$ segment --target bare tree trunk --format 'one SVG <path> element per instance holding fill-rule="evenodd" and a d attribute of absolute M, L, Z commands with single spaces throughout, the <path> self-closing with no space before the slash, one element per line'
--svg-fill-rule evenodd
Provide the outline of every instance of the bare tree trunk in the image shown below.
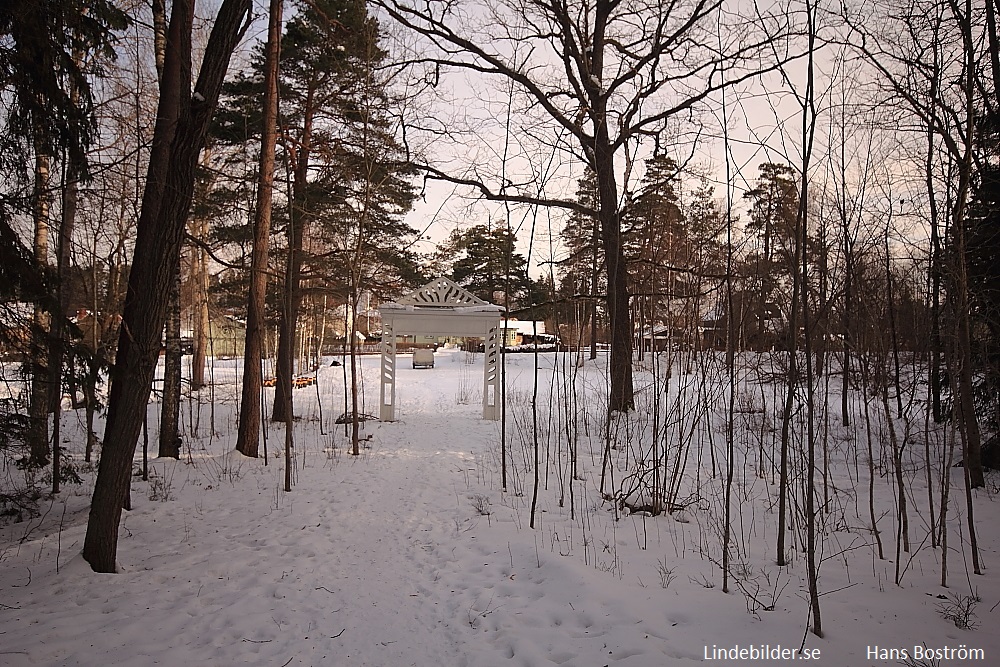
<path fill-rule="evenodd" d="M 191 280 L 193 284 L 193 347 L 191 367 L 191 391 L 197 391 L 205 386 L 205 368 L 210 343 L 209 336 L 209 280 L 207 256 L 205 250 L 200 246 L 195 246 L 190 249 L 193 254 Z M 205 240 L 208 229 L 207 220 L 202 218 L 195 221 L 195 236 L 201 240 Z"/>
<path fill-rule="evenodd" d="M 1000 102 L 1000 38 L 998 38 L 998 33 L 996 15 L 997 9 L 996 0 L 988 0 L 985 2 L 986 12 L 986 21 L 988 29 L 990 67 L 992 76 L 993 92 L 996 101 Z"/>
<path fill-rule="evenodd" d="M 621 225 L 615 169 L 615 152 L 610 139 L 608 124 L 610 119 L 607 107 L 608 98 L 600 92 L 600 82 L 604 74 L 604 51 L 608 36 L 604 33 L 616 3 L 605 0 L 598 0 L 595 6 L 593 49 L 591 60 L 592 79 L 585 83 L 593 105 L 594 132 L 593 165 L 597 182 L 602 242 L 604 246 L 607 281 L 607 302 L 610 327 L 610 384 L 609 411 L 627 412 L 634 409 L 634 390 L 632 382 L 632 323 L 629 305 L 628 280 L 621 236 Z"/>
<path fill-rule="evenodd" d="M 972 0 L 965 0 L 965 17 L 957 16 L 963 33 L 966 55 L 965 72 L 966 116 L 963 134 L 964 141 L 958 189 L 952 217 L 952 227 L 954 235 L 954 263 L 951 274 L 954 293 L 958 387 L 956 398 L 963 448 L 963 462 L 968 471 L 970 487 L 978 489 L 986 485 L 981 457 L 981 433 L 975 409 L 973 382 L 973 360 L 971 340 L 971 317 L 969 295 L 966 234 L 968 201 L 973 169 L 973 144 L 975 133 L 974 114 L 976 89 L 975 84 L 976 66 L 972 30 Z"/>
<path fill-rule="evenodd" d="M 812 617 L 812 631 L 819 637 L 823 637 L 818 590 L 819 568 L 817 537 L 823 540 L 817 523 L 816 494 L 816 446 L 815 423 L 815 395 L 812 352 L 811 348 L 812 334 L 810 323 L 809 294 L 809 267 L 807 209 L 809 200 L 807 194 L 808 154 L 803 169 L 802 194 L 800 206 L 801 230 L 800 234 L 802 283 L 801 294 L 802 318 L 804 334 L 804 354 L 806 394 L 806 443 L 807 461 L 805 498 L 807 577 Z M 810 90 L 812 74 L 810 70 Z"/>
<path fill-rule="evenodd" d="M 944 432 L 947 440 L 946 449 L 947 454 L 944 458 L 942 469 L 941 488 L 940 513 L 938 524 L 940 533 L 939 542 L 941 546 L 941 583 L 942 587 L 947 587 L 948 563 L 948 550 L 947 520 L 951 482 L 950 477 L 954 459 L 955 441 L 954 426 L 949 439 L 947 427 Z"/>
<path fill-rule="evenodd" d="M 289 220 L 289 250 L 286 259 L 286 279 L 284 285 L 282 327 L 277 348 L 278 364 L 274 412 L 277 413 L 279 398 L 284 417 L 284 491 L 290 493 L 292 485 L 292 451 L 294 444 L 294 416 L 292 374 L 294 362 L 294 326 L 297 304 L 296 300 L 297 284 L 292 280 L 293 274 L 298 280 L 296 261 L 297 254 L 295 245 L 292 241 L 295 236 L 295 214 L 292 210 Z M 281 344 L 282 339 L 286 341 L 285 348 Z M 301 246 L 301 234 L 297 245 Z M 282 365 L 286 370 L 282 374 Z"/>
<path fill-rule="evenodd" d="M 811 0 L 806 0 L 807 19 L 809 24 L 808 37 L 808 62 L 806 90 L 802 105 L 802 131 L 804 146 L 803 152 L 801 190 L 797 219 L 799 226 L 797 243 L 799 250 L 801 277 L 801 297 L 806 393 L 806 447 L 807 455 L 805 512 L 806 516 L 806 570 L 812 620 L 812 632 L 819 637 L 823 637 L 823 632 L 818 588 L 819 568 L 817 537 L 822 541 L 817 519 L 815 479 L 816 475 L 815 394 L 813 381 L 812 350 L 812 336 L 809 300 L 809 241 L 808 226 L 810 201 L 809 174 L 816 123 L 815 90 L 815 67 L 814 62 L 816 35 L 816 9 Z"/>
<path fill-rule="evenodd" d="M 590 332 L 590 345 L 589 360 L 596 360 L 597 356 L 597 334 L 598 330 L 596 293 L 599 282 L 599 275 L 600 267 L 598 261 L 599 237 L 599 226 L 596 220 L 592 223 L 594 225 L 591 249 L 592 257 L 592 261 L 590 287 L 591 298 L 589 302 Z"/>
<path fill-rule="evenodd" d="M 851 233 L 851 217 L 848 206 L 847 165 L 846 148 L 847 140 L 845 127 L 846 123 L 846 99 L 840 108 L 839 139 L 839 163 L 837 172 L 840 193 L 837 207 L 840 225 L 840 239 L 844 265 L 843 291 L 841 315 L 842 361 L 841 416 L 844 427 L 850 427 L 849 397 L 851 386 L 851 356 L 855 346 L 852 334 L 852 323 L 853 319 L 855 264 L 854 239 Z"/>
<path fill-rule="evenodd" d="M 876 515 L 874 494 L 876 473 L 875 468 L 871 419 L 870 401 L 864 399 L 864 415 L 867 439 L 868 471 L 869 475 L 868 494 L 868 504 L 871 529 L 876 541 L 879 559 L 884 561 L 884 550 Z M 869 378 L 866 364 L 863 370 L 864 386 L 866 396 L 869 383 Z"/>
<path fill-rule="evenodd" d="M 279 381 L 278 386 L 283 388 L 282 403 L 286 417 L 284 421 L 284 492 L 290 492 L 292 487 L 292 463 L 293 459 L 292 452 L 294 444 L 294 413 L 292 393 L 291 375 L 286 375 L 287 383 L 282 386 L 279 373 Z M 286 281 L 285 290 L 285 305 L 284 318 L 286 322 L 295 321 L 290 311 L 294 302 L 291 284 Z M 293 348 L 291 344 L 286 350 L 285 362 L 290 369 L 293 363 Z M 289 255 L 289 262 L 293 261 Z M 281 361 L 279 356 L 279 368 Z"/>
<path fill-rule="evenodd" d="M 223 0 L 207 45 L 194 95 L 190 91 L 193 3 L 188 0 L 175 0 L 172 10 L 156 126 L 143 200 L 111 387 L 103 450 L 82 554 L 96 572 L 115 572 L 120 515 L 129 493 L 132 461 L 146 409 L 166 314 L 166 294 L 179 254 L 185 225 L 193 194 L 195 168 L 233 51 L 246 30 L 251 4 L 249 0 Z"/>
<path fill-rule="evenodd" d="M 798 318 L 796 305 L 800 297 L 800 275 L 796 270 L 793 274 L 793 288 L 791 300 L 792 306 L 789 317 L 788 348 L 788 366 L 786 380 L 786 390 L 782 413 L 782 420 L 780 442 L 779 475 L 778 519 L 776 553 L 777 565 L 782 566 L 787 564 L 785 552 L 785 538 L 787 522 L 788 468 L 788 458 L 791 433 L 790 432 L 796 386 L 798 382 L 797 357 L 797 342 Z M 800 249 L 796 243 L 796 261 Z"/>
<path fill-rule="evenodd" d="M 726 90 L 722 90 L 722 105 L 724 148 L 726 159 L 725 166 L 726 184 L 726 266 L 725 289 L 727 327 L 726 346 L 726 364 L 728 391 L 726 410 L 726 460 L 727 469 L 724 495 L 725 509 L 723 532 L 722 560 L 723 592 L 729 593 L 730 546 L 732 528 L 731 521 L 733 467 L 735 451 L 734 434 L 736 377 L 735 358 L 737 339 L 735 335 L 734 316 L 735 305 L 733 287 L 734 261 L 732 202 L 732 191 L 728 185 L 731 179 L 730 152 Z M 714 448 L 712 448 L 712 474 L 715 475 L 715 463 Z"/>
<path fill-rule="evenodd" d="M 158 79 L 162 78 L 164 70 L 166 49 L 167 49 L 167 29 L 166 0 L 152 0 L 151 7 L 153 21 L 154 53 L 155 62 Z"/>
<path fill-rule="evenodd" d="M 628 278 L 622 244 L 613 159 L 613 155 L 608 144 L 606 125 L 601 125 L 597 130 L 596 171 L 600 196 L 602 237 L 604 246 L 607 270 L 607 302 L 610 324 L 610 386 L 609 411 L 627 412 L 634 409 L 634 400 L 632 380 L 632 337 L 631 314 L 629 306 Z"/>
<path fill-rule="evenodd" d="M 161 400 L 160 431 L 158 435 L 158 456 L 179 459 L 178 430 L 180 407 L 180 373 L 181 369 L 180 338 L 180 264 L 179 257 L 173 268 L 174 273 L 168 291 L 166 327 L 164 333 L 165 346 L 164 355 L 164 373 Z M 162 84 L 165 73 L 164 67 L 167 47 L 165 0 L 153 0 L 152 7 L 154 35 L 154 54 L 158 81 Z M 144 448 L 144 470 L 146 453 Z"/>
<path fill-rule="evenodd" d="M 887 226 L 884 238 L 885 246 L 885 266 L 887 295 L 887 306 L 890 331 L 891 349 L 894 369 L 893 384 L 896 393 L 897 417 L 901 419 L 903 415 L 902 392 L 900 380 L 901 371 L 900 367 L 898 338 L 896 318 L 896 302 L 894 294 L 894 279 L 891 268 L 891 259 L 889 243 L 889 230 Z"/>
<path fill-rule="evenodd" d="M 78 198 L 77 175 L 79 170 L 73 165 L 65 167 L 63 187 L 63 204 L 57 251 L 58 293 L 57 301 L 59 305 L 59 309 L 50 326 L 50 357 L 49 361 L 50 383 L 54 389 L 50 394 L 51 403 L 50 408 L 53 413 L 52 466 L 52 494 L 59 494 L 61 479 L 61 462 L 60 458 L 61 434 L 62 375 L 65 344 L 64 322 L 69 310 L 68 272 L 71 257 L 71 244 L 77 209 Z M 72 403 L 76 405 L 76 391 L 74 382 L 72 386 Z"/>
<path fill-rule="evenodd" d="M 845 251 L 845 263 L 843 307 L 843 321 L 842 336 L 843 340 L 842 365 L 841 417 L 845 428 L 850 426 L 849 399 L 851 376 L 851 354 L 854 343 L 851 334 L 851 316 L 853 293 L 852 294 L 853 260 Z M 843 234 L 847 235 L 848 231 L 845 227 Z"/>
<path fill-rule="evenodd" d="M 85 455 L 84 460 L 89 463 L 92 459 L 93 450 L 96 445 L 96 436 L 94 429 L 95 414 L 97 409 L 96 386 L 100 371 L 96 359 L 88 360 L 88 370 L 84 385 L 85 415 L 85 420 L 87 432 L 86 436 Z"/>
<path fill-rule="evenodd" d="M 886 377 L 882 383 L 880 391 L 883 408 L 883 415 L 886 421 L 886 427 L 889 433 L 893 459 L 893 469 L 897 490 L 897 536 L 895 570 L 895 583 L 899 585 L 901 576 L 900 549 L 909 554 L 910 548 L 908 530 L 908 518 L 905 481 L 902 466 L 903 451 L 898 439 L 889 404 L 888 393 L 888 378 Z M 886 375 L 887 369 L 883 369 L 883 375 Z"/>
<path fill-rule="evenodd" d="M 271 0 L 265 62 L 265 90 L 262 140 L 257 189 L 257 202 L 254 217 L 254 240 L 251 258 L 251 268 L 244 356 L 244 371 L 236 449 L 247 456 L 257 457 L 261 412 L 261 369 L 263 338 L 265 325 L 264 316 L 275 160 L 278 100 L 277 86 L 283 0 Z"/>
<path fill-rule="evenodd" d="M 282 311 L 277 348 L 277 381 L 271 421 L 280 422 L 293 418 L 288 412 L 291 402 L 289 393 L 293 376 L 295 333 L 301 299 L 300 287 L 304 234 L 309 221 L 309 215 L 305 208 L 308 200 L 309 152 L 311 142 L 314 108 L 309 100 L 294 172 L 287 233 L 288 239 L 284 294 L 287 301 Z"/>
<path fill-rule="evenodd" d="M 287 302 L 282 311 L 277 348 L 277 379 L 274 403 L 272 413 L 272 422 L 285 422 L 293 417 L 288 411 L 291 403 L 290 394 L 294 373 L 294 353 L 296 334 L 296 326 L 301 298 L 300 279 L 301 275 L 303 235 L 299 224 L 291 223 L 289 230 L 289 256 L 286 267 L 284 296 Z"/>
<path fill-rule="evenodd" d="M 967 127 L 966 158 L 960 181 L 954 227 L 955 233 L 955 259 L 954 278 L 956 309 L 956 352 L 959 380 L 959 390 L 955 401 L 959 410 L 958 420 L 963 449 L 963 465 L 969 537 L 974 573 L 982 575 L 974 516 L 974 507 L 972 489 L 985 486 L 984 472 L 981 457 L 981 435 L 974 402 L 972 375 L 971 315 L 970 311 L 966 248 L 966 221 L 965 208 L 972 168 L 972 115 L 970 110 Z M 972 69 L 967 73 L 967 93 L 971 109 L 973 76 Z M 971 33 L 971 2 L 967 0 L 966 28 Z M 968 54 L 967 68 L 973 67 L 973 53 Z"/>
<path fill-rule="evenodd" d="M 50 324 L 50 318 L 39 304 L 34 309 L 31 353 L 29 422 L 26 437 L 29 447 L 30 465 L 40 467 L 48 464 L 50 455 L 48 421 L 51 400 L 47 334 Z M 34 205 L 34 242 L 33 246 L 35 261 L 43 275 L 48 270 L 49 238 L 48 222 L 50 207 L 49 197 L 50 171 L 50 157 L 40 153 L 35 156 Z"/>
<path fill-rule="evenodd" d="M 931 548 L 936 548 L 938 545 L 938 537 L 935 508 L 933 486 L 933 461 L 931 453 L 931 406 L 927 405 L 925 410 L 924 429 L 924 455 L 925 481 L 927 486 L 928 514 L 930 525 Z"/>
<path fill-rule="evenodd" d="M 356 276 L 352 275 L 349 291 L 351 302 L 349 306 L 351 321 L 347 334 L 350 338 L 349 346 L 351 384 L 350 388 L 351 394 L 351 455 L 359 456 L 360 425 L 361 415 L 358 408 L 359 400 L 359 376 L 357 346 L 357 308 L 359 297 L 355 280 Z M 363 234 L 363 229 L 358 229 L 359 237 Z M 358 262 L 359 257 L 355 256 Z"/>
<path fill-rule="evenodd" d="M 181 365 L 182 359 L 180 341 L 180 264 L 178 259 L 169 290 L 165 334 L 164 371 L 160 426 L 158 445 L 158 456 L 179 459 L 180 451 L 179 419 L 180 413 L 181 378 Z"/>
<path fill-rule="evenodd" d="M 931 303 L 930 360 L 929 378 L 933 419 L 937 424 L 945 420 L 941 400 L 942 377 L 941 379 L 942 351 L 940 328 L 941 316 L 941 251 L 938 208 L 935 193 L 933 173 L 934 135 L 933 128 L 928 127 L 928 149 L 925 165 L 925 174 L 930 215 L 931 260 L 929 270 Z M 931 99 L 935 99 L 932 91 Z"/>
<path fill-rule="evenodd" d="M 82 169 L 74 152 L 64 153 L 62 187 L 62 212 L 56 251 L 57 261 L 57 301 L 59 308 L 50 326 L 49 359 L 50 405 L 49 409 L 53 414 L 53 434 L 52 443 L 53 465 L 53 493 L 59 493 L 60 477 L 60 429 L 62 389 L 66 333 L 64 325 L 69 314 L 70 296 L 67 286 L 70 282 L 69 273 L 72 251 L 72 241 L 77 215 L 79 196 L 78 183 Z M 69 377 L 72 404 L 74 408 L 78 407 L 75 374 L 71 360 Z M 76 85 L 71 85 L 70 95 L 74 105 L 80 102 L 80 91 Z M 79 65 L 83 59 L 83 53 L 78 49 L 73 52 L 74 61 Z"/>

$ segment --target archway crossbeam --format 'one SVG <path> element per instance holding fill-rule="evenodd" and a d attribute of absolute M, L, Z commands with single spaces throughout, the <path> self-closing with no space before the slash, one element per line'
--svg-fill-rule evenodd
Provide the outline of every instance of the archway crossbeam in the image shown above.
<path fill-rule="evenodd" d="M 482 300 L 447 278 L 439 277 L 396 301 L 382 304 L 379 309 L 382 318 L 380 406 L 380 420 L 395 421 L 396 335 L 451 336 L 482 337 L 485 343 L 483 408 L 483 419 L 500 420 L 499 362 L 500 322 L 504 307 Z"/>

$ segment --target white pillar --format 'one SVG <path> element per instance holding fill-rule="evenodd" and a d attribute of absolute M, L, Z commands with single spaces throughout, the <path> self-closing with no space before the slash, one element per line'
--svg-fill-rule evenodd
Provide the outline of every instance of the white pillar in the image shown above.
<path fill-rule="evenodd" d="M 483 403 L 483 418 L 490 420 L 500 420 L 500 382 L 499 363 L 500 359 L 499 340 L 499 320 L 488 326 L 485 338 Z"/>
<path fill-rule="evenodd" d="M 380 420 L 386 422 L 395 420 L 394 410 L 395 404 L 396 337 L 394 331 L 392 319 L 383 320 L 381 345 L 380 398 Z"/>

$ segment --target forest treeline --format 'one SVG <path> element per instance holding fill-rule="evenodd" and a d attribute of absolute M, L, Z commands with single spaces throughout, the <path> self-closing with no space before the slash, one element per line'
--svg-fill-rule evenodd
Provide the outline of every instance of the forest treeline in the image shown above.
<path fill-rule="evenodd" d="M 285 456 L 291 456 L 293 382 L 335 344 L 350 355 L 354 453 L 358 446 L 360 341 L 380 335 L 375 307 L 442 274 L 521 319 L 543 320 L 582 363 L 608 352 L 607 422 L 636 408 L 633 374 L 650 352 L 722 353 L 730 372 L 749 354 L 783 354 L 786 390 L 780 464 L 786 477 L 789 420 L 803 392 L 812 411 L 818 378 L 842 382 L 841 420 L 850 423 L 849 392 L 878 390 L 900 417 L 912 383 L 925 383 L 929 418 L 955 426 L 969 489 L 984 486 L 984 469 L 996 463 L 1000 407 L 1000 63 L 996 4 L 923 0 L 834 4 L 803 0 L 742 17 L 720 0 L 688 4 L 599 0 L 593 3 L 509 0 L 493 5 L 393 0 L 271 0 L 266 16 L 254 16 L 250 0 L 226 0 L 204 9 L 189 0 L 11 0 L 0 7 L 0 350 L 10 391 L 0 410 L 0 443 L 6 465 L 48 475 L 54 495 L 74 469 L 59 449 L 63 401 L 86 413 L 86 458 L 101 458 L 83 555 L 97 571 L 114 572 L 117 532 L 157 365 L 164 359 L 158 455 L 180 456 L 180 396 L 207 387 L 206 360 L 224 354 L 244 359 L 237 450 L 256 458 L 262 419 L 286 423 Z M 433 254 L 409 213 L 443 182 L 492 207 L 481 218 L 459 221 Z M 810 429 L 805 517 L 815 517 L 813 438 Z M 17 511 L 42 491 L 4 492 L 4 507 Z M 270 415 L 261 414 L 264 384 L 275 386 Z M 821 632 L 818 594 L 812 577 L 813 628 Z M 193 355 L 190 378 L 181 377 L 183 355 Z M 750 117 L 773 116 L 765 134 Z M 449 82 L 480 81 L 463 93 Z M 756 141 L 755 159 L 738 157 Z"/>

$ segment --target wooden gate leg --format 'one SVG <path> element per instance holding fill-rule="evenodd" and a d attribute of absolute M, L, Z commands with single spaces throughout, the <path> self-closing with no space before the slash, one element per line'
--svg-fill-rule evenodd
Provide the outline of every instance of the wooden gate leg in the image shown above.
<path fill-rule="evenodd" d="M 485 343 L 483 402 L 483 419 L 492 420 L 500 420 L 500 407 L 499 402 L 500 398 L 499 387 L 500 378 L 499 367 L 499 325 L 492 325 L 487 331 Z"/>
<path fill-rule="evenodd" d="M 383 323 L 381 346 L 380 418 L 381 422 L 394 421 L 396 361 L 396 339 L 392 325 Z"/>

